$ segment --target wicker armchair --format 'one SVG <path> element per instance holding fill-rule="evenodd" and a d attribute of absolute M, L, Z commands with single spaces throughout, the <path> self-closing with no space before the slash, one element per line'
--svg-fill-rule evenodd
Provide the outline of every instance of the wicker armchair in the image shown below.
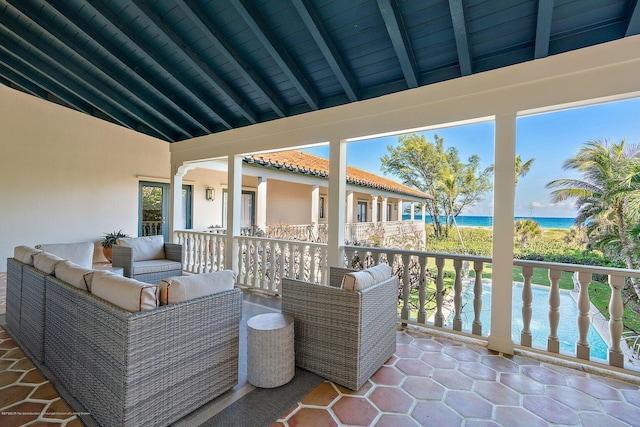
<path fill-rule="evenodd" d="M 349 270 L 332 267 L 330 275 L 331 286 L 324 286 L 301 281 L 282 278 L 282 312 L 294 318 L 296 363 L 299 367 L 315 373 L 333 382 L 353 390 L 357 390 L 394 354 L 396 346 L 397 296 L 398 280 L 395 276 L 359 291 L 350 291 L 339 288 L 341 277 Z"/>
<path fill-rule="evenodd" d="M 112 246 L 113 254 L 112 267 L 123 268 L 123 276 L 133 278 L 148 283 L 157 284 L 165 278 L 182 275 L 182 244 L 165 243 L 162 236 L 150 236 L 145 237 L 120 239 L 120 244 Z"/>

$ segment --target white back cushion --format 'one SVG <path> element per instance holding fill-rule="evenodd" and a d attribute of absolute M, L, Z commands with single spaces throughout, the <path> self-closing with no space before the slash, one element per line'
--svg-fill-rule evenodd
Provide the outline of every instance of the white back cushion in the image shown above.
<path fill-rule="evenodd" d="M 110 302 L 123 309 L 132 312 L 142 311 L 152 309 L 158 306 L 158 286 L 123 277 L 106 271 L 96 271 L 93 275 L 91 287 L 91 293 Z"/>
<path fill-rule="evenodd" d="M 163 280 L 160 284 L 160 304 L 163 305 L 171 304 L 231 289 L 235 286 L 236 274 L 233 270 L 223 270 L 216 272 L 199 274 L 188 276 L 178 276 Z"/>
<path fill-rule="evenodd" d="M 71 261 L 79 266 L 86 268 L 92 268 L 94 249 L 94 242 L 80 242 L 78 243 L 42 244 L 36 246 L 36 248 L 55 255 L 63 259 Z"/>
<path fill-rule="evenodd" d="M 157 236 L 151 236 L 132 238 L 123 238 L 119 239 L 119 244 L 125 246 L 132 248 L 133 257 L 133 261 L 140 261 L 161 259 L 165 259 L 164 244 L 164 238 L 161 234 Z"/>

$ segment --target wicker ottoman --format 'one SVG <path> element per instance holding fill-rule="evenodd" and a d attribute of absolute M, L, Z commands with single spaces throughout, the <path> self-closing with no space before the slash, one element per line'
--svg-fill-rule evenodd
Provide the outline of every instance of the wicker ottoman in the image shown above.
<path fill-rule="evenodd" d="M 257 387 L 266 388 L 278 387 L 287 383 L 293 378 L 295 372 L 294 323 L 292 317 L 277 313 L 268 313 L 255 316 L 249 319 L 247 323 L 247 379 L 249 383 Z"/>

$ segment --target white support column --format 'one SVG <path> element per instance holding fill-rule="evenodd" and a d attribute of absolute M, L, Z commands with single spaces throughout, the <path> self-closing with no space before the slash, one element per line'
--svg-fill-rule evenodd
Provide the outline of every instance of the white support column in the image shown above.
<path fill-rule="evenodd" d="M 329 210 L 328 221 L 328 243 L 327 247 L 328 259 L 328 265 L 333 266 L 344 266 L 344 252 L 345 206 L 346 176 L 346 142 L 341 140 L 332 140 L 330 143 L 330 150 L 329 155 L 330 165 L 328 197 L 329 201 L 328 206 Z M 350 200 L 353 201 L 353 195 L 351 194 Z M 352 202 L 350 205 L 352 211 Z"/>
<path fill-rule="evenodd" d="M 423 202 L 422 205 L 422 211 L 421 209 L 422 215 L 422 222 L 425 223 L 426 223 L 426 203 Z"/>
<path fill-rule="evenodd" d="M 415 218 L 415 202 L 411 201 L 413 202 L 410 202 L 410 220 L 413 222 Z"/>
<path fill-rule="evenodd" d="M 356 222 L 354 219 L 354 195 L 353 191 L 349 190 L 346 194 L 346 222 L 348 223 L 352 223 Z"/>
<path fill-rule="evenodd" d="M 238 251 L 234 244 L 234 237 L 240 236 L 241 222 L 241 205 L 242 183 L 242 156 L 228 156 L 228 182 L 227 205 L 227 220 L 224 264 L 226 269 L 230 269 L 237 272 L 238 260 Z"/>
<path fill-rule="evenodd" d="M 372 213 L 371 223 L 377 223 L 378 221 L 378 210 L 377 201 L 379 196 L 377 196 L 371 195 Z"/>
<path fill-rule="evenodd" d="M 513 262 L 515 182 L 513 178 L 515 174 L 516 116 L 515 112 L 496 115 L 495 126 L 494 158 L 495 170 L 494 182 L 493 241 L 493 260 L 490 334 L 488 338 L 488 345 L 490 349 L 509 354 L 514 354 L 514 344 L 511 337 L 512 323 Z"/>
<path fill-rule="evenodd" d="M 388 214 L 388 207 L 387 209 L 388 203 L 388 197 L 383 197 L 382 199 L 382 203 L 381 207 L 382 211 L 381 219 L 382 217 L 382 222 L 386 222 L 389 221 Z"/>
<path fill-rule="evenodd" d="M 177 174 L 172 174 L 170 190 L 170 220 L 167 225 L 169 226 L 169 241 L 174 242 L 174 231 L 180 228 L 182 223 L 182 209 L 181 204 L 182 196 L 181 192 L 183 179 L 183 174 L 175 173 Z"/>
<path fill-rule="evenodd" d="M 184 222 L 182 206 L 182 194 L 183 176 L 190 170 L 195 168 L 192 166 L 172 166 L 172 170 L 170 190 L 169 214 L 170 218 L 166 219 L 166 223 L 169 228 L 168 239 L 170 242 L 174 242 L 174 231 L 181 228 Z"/>
<path fill-rule="evenodd" d="M 257 196 L 257 207 L 256 224 L 262 231 L 266 231 L 267 219 L 266 221 L 267 211 L 267 178 L 263 177 L 258 177 Z"/>
<path fill-rule="evenodd" d="M 403 210 L 403 200 L 401 199 L 399 199 L 397 203 L 397 221 L 401 222 L 403 218 L 402 217 L 403 213 L 402 208 Z"/>
<path fill-rule="evenodd" d="M 311 222 L 313 226 L 313 235 L 318 236 L 319 213 L 320 205 L 320 189 L 318 185 L 312 186 L 312 192 L 311 215 Z"/>

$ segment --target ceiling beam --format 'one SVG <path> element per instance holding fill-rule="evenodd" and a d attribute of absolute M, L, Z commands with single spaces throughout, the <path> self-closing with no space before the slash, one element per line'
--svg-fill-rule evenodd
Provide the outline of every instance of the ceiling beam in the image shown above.
<path fill-rule="evenodd" d="M 17 87 L 29 94 L 42 99 L 46 100 L 50 93 L 43 87 L 37 84 L 19 71 L 13 68 L 7 63 L 5 53 L 0 50 L 0 75 L 4 81 L 4 84 L 9 87 Z M 74 108 L 86 113 L 91 110 L 90 108 L 85 111 L 80 109 L 80 107 L 70 104 L 71 108 Z"/>
<path fill-rule="evenodd" d="M 91 46 L 92 52 L 87 44 L 92 40 L 84 32 L 65 16 L 49 6 L 40 2 L 37 6 L 30 2 L 22 0 L 7 0 L 15 9 L 31 20 L 31 26 L 40 31 L 42 36 L 60 44 L 74 53 L 76 58 L 90 69 L 90 73 L 95 73 L 106 77 L 112 90 L 118 88 L 128 97 L 134 99 L 161 122 L 165 123 L 177 133 L 190 138 L 195 135 L 180 125 L 172 110 L 168 110 L 161 102 L 149 103 L 145 93 L 139 92 L 149 84 L 142 78 L 138 78 L 135 83 L 135 75 L 124 78 L 117 78 L 115 64 L 120 65 L 117 60 L 113 63 L 113 57 L 108 59 L 101 55 L 96 55 L 95 51 L 105 52 L 101 46 L 97 45 Z M 44 13 L 50 13 L 66 25 L 60 26 L 54 25 L 54 19 L 41 19 L 37 20 L 30 18 Z M 168 99 L 165 95 L 160 96 Z"/>
<path fill-rule="evenodd" d="M 197 87 L 189 81 L 183 79 L 176 75 L 175 68 L 166 60 L 164 56 L 132 30 L 129 26 L 119 24 L 120 19 L 112 10 L 104 5 L 104 3 L 93 0 L 87 0 L 91 5 L 87 4 L 85 8 L 92 8 L 92 12 L 100 16 L 117 29 L 120 34 L 133 49 L 145 52 L 149 61 L 165 72 L 172 84 L 182 89 L 185 96 L 193 103 L 199 106 L 191 110 L 207 115 L 223 125 L 227 129 L 233 128 L 232 119 L 225 114 L 220 112 L 210 106 L 210 104 L 217 104 L 217 101 L 205 94 L 201 88 Z M 205 103 L 205 99 L 209 104 Z"/>
<path fill-rule="evenodd" d="M 632 0 L 630 7 L 629 14 L 629 18 L 626 25 L 625 37 L 640 34 L 640 0 Z"/>
<path fill-rule="evenodd" d="M 166 140 L 175 141 L 173 134 L 165 125 L 158 122 L 145 111 L 113 89 L 85 69 L 81 68 L 67 57 L 63 57 L 58 49 L 46 49 L 47 44 L 27 30 L 18 27 L 18 22 L 23 22 L 28 20 L 25 16 L 24 19 L 0 19 L 0 28 L 5 28 L 4 35 L 0 33 L 4 43 L 17 51 L 25 51 L 16 40 L 26 45 L 28 50 L 35 52 L 40 56 L 49 60 L 58 68 L 66 71 L 74 83 L 66 87 L 74 92 L 74 88 L 81 87 L 93 92 L 105 99 L 116 108 L 123 110 L 138 121 L 161 135 Z M 92 96 L 83 97 L 87 102 L 92 103 Z M 47 68 L 52 65 L 42 65 Z M 4 13 L 10 8 L 5 8 Z"/>
<path fill-rule="evenodd" d="M 313 7 L 308 0 L 292 0 L 293 4 L 305 25 L 334 73 L 350 101 L 353 102 L 357 101 L 359 97 L 357 86 L 346 64 L 334 44 Z"/>
<path fill-rule="evenodd" d="M 230 85 L 226 82 L 203 60 L 199 56 L 191 47 L 184 42 L 173 28 L 165 22 L 145 0 L 133 0 L 132 2 L 142 14 L 146 16 L 161 32 L 166 40 L 175 48 L 179 55 L 187 60 L 193 68 L 201 70 L 201 76 L 219 92 L 242 115 L 252 124 L 256 124 L 258 121 L 256 113 L 251 108 Z"/>
<path fill-rule="evenodd" d="M 553 16 L 554 0 L 539 0 L 538 3 L 535 44 L 534 59 L 540 59 L 548 56 L 551 32 L 552 20 Z"/>
<path fill-rule="evenodd" d="M 260 14 L 255 8 L 252 3 L 246 0 L 230 0 L 232 4 L 278 65 L 287 76 L 309 106 L 314 110 L 319 110 L 319 98 L 309 82 L 283 47 L 279 43 L 264 21 Z"/>
<path fill-rule="evenodd" d="M 466 21 L 464 0 L 449 0 L 449 7 L 451 15 L 459 62 L 462 77 L 473 73 L 468 31 Z"/>
<path fill-rule="evenodd" d="M 56 96 L 59 99 L 63 100 L 69 107 L 90 115 L 92 114 L 93 107 L 56 83 L 45 75 L 33 70 L 30 66 L 19 59 L 4 51 L 0 47 L 0 75 L 2 75 L 8 80 L 27 91 L 33 95 L 44 100 L 49 100 L 50 95 Z"/>
<path fill-rule="evenodd" d="M 286 109 L 282 100 L 260 76 L 247 62 L 243 60 L 241 55 L 232 48 L 230 44 L 217 28 L 213 21 L 201 7 L 194 0 L 175 0 L 177 5 L 189 18 L 216 48 L 234 67 L 238 72 L 249 84 L 256 91 L 257 91 L 279 117 L 285 117 L 285 113 Z"/>
<path fill-rule="evenodd" d="M 46 61 L 40 57 L 37 50 L 22 47 L 8 37 L 8 31 L 0 31 L 0 51 L 3 51 L 21 64 L 11 63 L 10 59 L 0 56 L 3 64 L 9 64 L 13 69 L 20 70 L 21 74 L 26 76 L 41 87 L 46 87 L 48 91 L 84 112 L 67 94 L 71 94 L 100 110 L 123 126 L 137 131 L 139 122 L 129 117 L 101 97 L 96 98 L 96 93 L 78 84 L 75 77 L 63 72 L 57 64 Z M 161 135 L 154 131 L 153 136 Z"/>
<path fill-rule="evenodd" d="M 378 0 L 377 3 L 384 21 L 385 25 L 401 67 L 408 88 L 415 88 L 419 86 L 417 67 L 410 41 L 399 10 L 397 4 L 394 0 Z"/>
<path fill-rule="evenodd" d="M 74 38 L 79 35 L 83 36 L 84 41 L 91 41 L 98 44 L 100 51 L 106 53 L 108 57 L 101 60 L 108 61 L 110 67 L 118 66 L 131 76 L 136 81 L 135 85 L 127 79 L 122 79 L 135 86 L 132 90 L 141 90 L 148 87 L 153 94 L 158 100 L 170 105 L 172 110 L 165 115 L 179 114 L 181 118 L 175 117 L 173 122 L 187 122 L 192 127 L 196 127 L 208 134 L 212 131 L 204 124 L 205 120 L 197 119 L 198 114 L 187 105 L 180 105 L 174 100 L 166 86 L 161 82 L 145 67 L 141 67 L 116 48 L 112 42 L 113 38 L 107 38 L 103 31 L 99 31 L 76 13 L 64 7 L 63 3 L 58 0 L 48 0 L 48 7 L 54 10 L 67 26 L 66 31 L 68 32 L 70 28 L 74 29 Z M 87 52 L 87 44 L 83 43 L 84 56 L 91 55 L 91 52 Z M 91 9 L 90 4 L 84 7 Z M 95 26 L 95 18 L 93 21 Z"/>

